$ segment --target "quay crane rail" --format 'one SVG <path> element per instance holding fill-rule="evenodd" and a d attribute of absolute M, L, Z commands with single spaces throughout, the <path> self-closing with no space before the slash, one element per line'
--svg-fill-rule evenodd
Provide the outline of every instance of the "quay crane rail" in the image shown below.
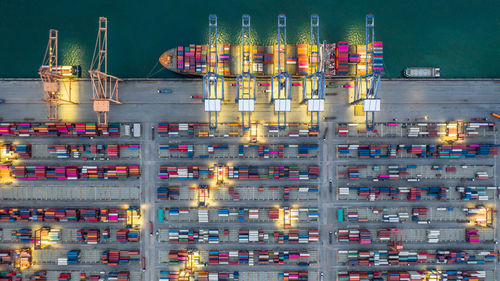
<path fill-rule="evenodd" d="M 303 79 L 303 96 L 302 103 L 307 103 L 307 110 L 311 115 L 311 128 L 315 129 L 319 128 L 319 114 L 324 111 L 325 93 L 325 74 L 321 57 L 321 45 L 319 39 L 319 15 L 312 14 L 310 22 L 310 48 L 309 52 L 310 68 L 310 74 L 305 76 Z"/>
<path fill-rule="evenodd" d="M 251 19 L 249 15 L 243 15 L 242 20 L 241 54 L 241 74 L 237 75 L 236 80 L 237 93 L 236 94 L 236 102 L 238 103 L 238 107 L 242 117 L 242 127 L 245 131 L 250 128 L 251 117 L 251 113 L 255 111 L 256 89 L 256 76 L 251 73 L 252 64 L 251 45 Z M 245 116 L 247 116 L 248 121 L 245 123 Z"/>
<path fill-rule="evenodd" d="M 39 73 L 43 86 L 44 95 L 42 99 L 48 105 L 48 120 L 59 120 L 58 113 L 58 106 L 64 102 L 75 104 L 71 99 L 71 81 L 72 71 L 71 66 L 58 66 L 58 30 L 50 29 L 49 32 L 49 38 L 46 50 L 42 64 L 39 70 Z M 61 93 L 61 83 L 68 94 L 67 98 L 63 97 Z M 64 80 L 68 80 L 68 88 L 63 84 Z M 78 73 L 80 70 L 78 66 Z M 70 70 L 69 75 L 68 74 L 68 70 Z M 79 74 L 75 75 L 79 77 Z"/>
<path fill-rule="evenodd" d="M 286 114 L 291 111 L 292 91 L 292 81 L 290 73 L 287 70 L 286 60 L 287 52 L 286 27 L 286 17 L 283 13 L 278 16 L 278 42 L 275 51 L 277 50 L 278 59 L 277 69 L 277 73 L 271 77 L 271 102 L 274 102 L 274 111 L 278 113 L 278 128 L 282 130 L 287 128 L 287 123 Z M 283 117 L 281 117 L 281 113 L 283 113 Z"/>
<path fill-rule="evenodd" d="M 118 98 L 118 82 L 122 80 L 107 73 L 107 17 L 100 17 L 97 38 L 92 61 L 89 71 L 92 84 L 92 93 L 93 109 L 97 114 L 98 124 L 105 127 L 108 123 L 108 116 L 110 108 L 110 102 L 121 104 Z"/>
<path fill-rule="evenodd" d="M 203 77 L 203 86 L 202 91 L 205 110 L 208 114 L 209 118 L 209 129 L 213 130 L 217 128 L 217 122 L 218 114 L 221 110 L 221 105 L 224 100 L 224 77 L 218 74 L 217 67 L 218 46 L 217 39 L 217 15 L 209 15 L 209 20 L 208 25 L 209 31 L 208 54 L 207 62 L 208 64 L 208 71 Z M 220 91 L 218 90 L 219 86 L 222 87 Z"/>
<path fill-rule="evenodd" d="M 373 14 L 366 15 L 365 30 L 366 60 L 366 74 L 355 78 L 354 101 L 350 104 L 356 104 L 363 103 L 363 110 L 366 114 L 366 125 L 368 130 L 373 130 L 375 121 L 375 112 L 380 111 L 380 105 L 381 101 L 380 94 L 380 83 L 381 73 L 373 68 L 374 60 L 375 26 Z"/>

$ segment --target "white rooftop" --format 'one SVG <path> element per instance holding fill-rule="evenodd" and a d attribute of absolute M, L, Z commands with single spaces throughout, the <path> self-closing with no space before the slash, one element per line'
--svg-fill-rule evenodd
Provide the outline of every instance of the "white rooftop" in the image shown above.
<path fill-rule="evenodd" d="M 254 112 L 255 110 L 255 100 L 251 99 L 240 99 L 238 103 L 239 111 L 242 112 Z"/>
<path fill-rule="evenodd" d="M 307 102 L 307 106 L 308 112 L 323 112 L 324 110 L 324 99 L 309 99 Z"/>
<path fill-rule="evenodd" d="M 365 99 L 363 102 L 363 111 L 366 112 L 379 112 L 380 110 L 380 99 Z"/>
<path fill-rule="evenodd" d="M 276 99 L 274 102 L 274 106 L 275 112 L 290 112 L 291 110 L 291 100 L 289 99 Z"/>
<path fill-rule="evenodd" d="M 205 111 L 208 112 L 220 112 L 221 110 L 221 100 L 219 99 L 206 99 L 205 102 Z"/>

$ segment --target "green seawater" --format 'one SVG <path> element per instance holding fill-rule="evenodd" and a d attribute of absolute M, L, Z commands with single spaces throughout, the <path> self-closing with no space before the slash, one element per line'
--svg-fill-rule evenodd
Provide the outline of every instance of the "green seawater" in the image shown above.
<path fill-rule="evenodd" d="M 43 1 L 13 0 L 0 0 L 0 77 L 35 77 L 44 55 L 50 28 L 59 29 L 59 64 L 80 64 L 86 77 L 95 44 L 99 16 L 106 16 L 109 22 L 108 31 L 108 72 L 119 77 L 179 77 L 166 70 L 153 74 L 157 70 L 161 69 L 157 63 L 158 57 L 167 49 L 181 45 L 206 42 L 208 30 L 208 14 L 218 14 L 219 36 L 221 42 L 237 43 L 241 30 L 241 14 L 251 14 L 252 36 L 256 43 L 271 43 L 277 35 L 277 14 L 284 13 L 287 17 L 287 37 L 289 43 L 304 42 L 309 38 L 309 16 L 314 13 L 320 15 L 320 39 L 332 42 L 347 40 L 356 43 L 364 43 L 364 32 L 365 14 L 374 13 L 376 39 L 384 42 L 385 77 L 400 77 L 402 69 L 407 66 L 441 66 L 442 77 L 500 77 L 500 0 L 471 1 L 461 0 L 448 1 L 440 0 L 336 1 L 332 0 L 310 1 L 291 0 L 287 1 L 256 0 L 252 1 L 190 0 L 113 1 L 109 0 L 47 0 Z"/>

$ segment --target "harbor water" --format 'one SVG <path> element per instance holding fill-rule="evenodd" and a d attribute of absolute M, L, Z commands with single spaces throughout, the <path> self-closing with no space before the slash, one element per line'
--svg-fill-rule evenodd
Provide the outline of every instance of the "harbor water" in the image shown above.
<path fill-rule="evenodd" d="M 2 40 L 0 47 L 0 77 L 9 78 L 37 77 L 37 72 L 44 55 L 50 27 L 59 30 L 59 64 L 70 65 L 81 65 L 86 78 L 95 44 L 99 16 L 106 16 L 108 20 L 108 72 L 119 77 L 177 77 L 179 76 L 161 68 L 157 61 L 162 52 L 178 45 L 198 44 L 206 42 L 208 35 L 208 14 L 218 14 L 219 41 L 233 44 L 239 41 L 242 14 L 251 14 L 252 36 L 255 44 L 271 44 L 277 37 L 277 15 L 283 13 L 287 15 L 287 38 L 289 43 L 304 43 L 309 41 L 309 16 L 314 13 L 320 15 L 320 40 L 364 43 L 365 33 L 364 26 L 366 13 L 374 13 L 376 40 L 384 41 L 384 77 L 401 77 L 402 69 L 407 66 L 433 66 L 441 68 L 441 78 L 481 78 L 500 77 L 500 23 L 498 16 L 500 1 L 495 0 L 473 1 L 464 0 L 448 1 L 433 0 L 413 1 L 372 1 L 368 0 L 348 1 L 321 0 L 315 1 L 290 0 L 286 1 L 255 0 L 251 1 L 193 0 L 107 1 L 97 0 L 75 1 L 49 0 L 45 1 L 13 0 L 1 0 L 0 5 L 0 32 Z"/>

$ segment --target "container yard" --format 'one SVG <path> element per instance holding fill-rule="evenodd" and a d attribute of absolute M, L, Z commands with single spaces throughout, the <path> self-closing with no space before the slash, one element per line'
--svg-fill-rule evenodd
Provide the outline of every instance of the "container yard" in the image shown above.
<path fill-rule="evenodd" d="M 15 280 L 77 280 L 142 280 L 140 267 L 141 213 L 140 203 L 141 149 L 140 140 L 126 131 L 132 126 L 128 123 L 114 123 L 104 126 L 93 123 L 67 123 L 5 122 L 0 124 L 3 141 L 1 145 L 1 179 L 4 186 L 1 191 L 2 205 L 0 209 L 0 246 L 5 253 L 2 264 L 12 266 L 11 272 L 1 277 Z"/>
<path fill-rule="evenodd" d="M 209 42 L 179 46 L 161 55 L 162 66 L 192 78 L 122 80 L 107 73 L 107 67 L 96 62 L 89 70 L 90 80 L 76 79 L 67 66 L 57 65 L 53 46 L 57 31 L 50 30 L 48 56 L 40 69 L 41 80 L 0 80 L 1 117 L 0 126 L 0 281 L 397 281 L 491 281 L 500 280 L 497 265 L 499 261 L 497 203 L 500 197 L 498 182 L 498 120 L 500 83 L 496 80 L 469 81 L 436 79 L 403 81 L 381 79 L 385 67 L 382 41 L 374 39 L 374 15 L 365 16 L 366 43 L 319 41 L 319 15 L 311 15 L 310 42 L 286 42 L 286 15 L 278 15 L 277 40 L 274 46 L 254 45 L 249 15 L 242 15 L 241 44 L 228 44 L 217 39 L 217 16 L 209 15 Z M 94 62 L 107 61 L 107 47 L 97 41 Z M 100 17 L 98 35 L 107 36 L 107 18 Z M 99 86 L 104 80 L 111 88 Z"/>
<path fill-rule="evenodd" d="M 498 261 L 496 203 L 499 194 L 496 182 L 498 149 L 496 124 L 490 120 L 457 121 L 458 115 L 439 122 L 426 121 L 384 122 L 394 119 L 385 117 L 370 130 L 350 120 L 322 120 L 319 128 L 310 127 L 305 119 L 283 128 L 272 121 L 251 122 L 249 130 L 236 121 L 220 122 L 215 130 L 200 116 L 183 123 L 181 117 L 130 120 L 105 126 L 90 122 L 47 123 L 33 121 L 3 122 L 0 174 L 4 186 L 0 191 L 0 249 L 2 278 L 9 281 L 26 280 L 162 280 L 260 280 L 384 280 L 497 280 L 495 266 Z"/>
<path fill-rule="evenodd" d="M 497 280 L 495 265 L 498 261 L 496 222 L 498 191 L 496 184 L 498 147 L 496 143 L 497 128 L 495 123 L 476 118 L 466 121 L 430 122 L 426 120 L 417 122 L 401 122 L 375 123 L 371 131 L 355 123 L 336 123 L 335 134 L 338 138 L 332 142 L 336 161 L 334 181 L 337 185 L 333 193 L 335 205 L 331 208 L 333 223 L 329 241 L 334 250 L 333 257 L 337 265 L 335 280 Z"/>

